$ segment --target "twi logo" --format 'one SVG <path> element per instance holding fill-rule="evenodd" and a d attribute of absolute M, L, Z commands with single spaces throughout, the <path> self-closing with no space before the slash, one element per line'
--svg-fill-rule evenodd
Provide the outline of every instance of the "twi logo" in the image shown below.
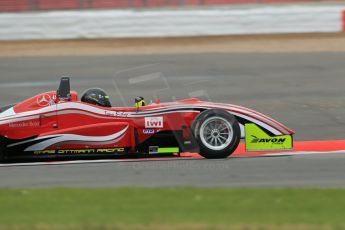
<path fill-rule="evenodd" d="M 145 117 L 145 128 L 163 128 L 163 117 Z"/>
<path fill-rule="evenodd" d="M 286 141 L 286 138 L 259 138 L 253 135 L 251 135 L 254 139 L 250 142 L 253 143 L 267 143 L 282 144 Z"/>

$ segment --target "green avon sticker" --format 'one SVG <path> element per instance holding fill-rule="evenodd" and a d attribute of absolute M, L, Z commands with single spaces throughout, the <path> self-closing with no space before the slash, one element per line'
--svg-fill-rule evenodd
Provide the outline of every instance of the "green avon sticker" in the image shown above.
<path fill-rule="evenodd" d="M 279 150 L 288 150 L 292 149 L 293 145 L 293 140 L 292 135 L 274 136 L 270 136 L 255 124 L 246 124 L 245 127 L 245 139 L 246 151 L 258 151 Z"/>

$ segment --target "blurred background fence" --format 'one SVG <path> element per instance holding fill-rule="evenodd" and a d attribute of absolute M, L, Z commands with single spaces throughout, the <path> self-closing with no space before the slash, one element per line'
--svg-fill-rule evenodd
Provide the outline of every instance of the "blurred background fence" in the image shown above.
<path fill-rule="evenodd" d="M 308 3 L 331 2 L 340 2 L 342 1 L 328 0 L 0 0 L 0 12 L 8 12 L 31 11 L 59 10 L 74 9 L 103 9 L 126 8 L 134 8 L 157 7 L 170 7 L 191 6 L 214 5 L 241 4 L 256 4 L 279 3 Z"/>

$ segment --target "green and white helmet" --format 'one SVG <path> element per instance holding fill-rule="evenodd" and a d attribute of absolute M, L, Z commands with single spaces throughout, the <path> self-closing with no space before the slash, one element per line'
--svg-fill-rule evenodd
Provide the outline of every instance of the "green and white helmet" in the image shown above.
<path fill-rule="evenodd" d="M 84 92 L 82 97 L 81 100 L 83 102 L 100 106 L 105 107 L 111 107 L 111 103 L 110 102 L 109 97 L 104 90 L 97 88 L 91 88 L 93 89 L 89 89 Z"/>

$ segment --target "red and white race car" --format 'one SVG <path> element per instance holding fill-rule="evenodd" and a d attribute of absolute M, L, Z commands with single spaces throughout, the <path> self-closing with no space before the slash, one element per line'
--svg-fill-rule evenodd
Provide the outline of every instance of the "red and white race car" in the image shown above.
<path fill-rule="evenodd" d="M 241 139 L 245 138 L 247 151 L 270 150 L 282 150 L 292 148 L 292 136 L 294 132 L 278 122 L 258 112 L 243 107 L 227 104 L 206 102 L 193 98 L 166 103 L 154 102 L 146 106 L 142 98 L 136 98 L 135 107 L 111 107 L 108 97 L 102 90 L 98 89 L 89 90 L 79 101 L 77 92 L 71 91 L 69 78 L 62 78 L 58 90 L 40 94 L 15 105 L 1 108 L 0 113 L 0 156 L 1 160 L 13 158 L 33 157 L 42 158 L 57 157 L 135 155 L 143 154 L 146 156 L 167 153 L 178 153 L 186 151 L 198 152 L 206 158 L 226 158 L 235 151 Z"/>

